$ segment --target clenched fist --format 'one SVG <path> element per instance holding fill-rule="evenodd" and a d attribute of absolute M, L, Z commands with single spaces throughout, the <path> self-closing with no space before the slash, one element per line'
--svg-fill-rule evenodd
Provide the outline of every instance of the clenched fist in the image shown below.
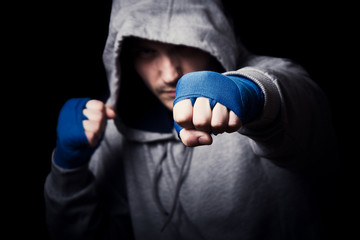
<path fill-rule="evenodd" d="M 173 109 L 173 113 L 174 121 L 183 128 L 179 133 L 180 138 L 185 145 L 191 147 L 202 145 L 208 145 L 212 143 L 212 138 L 209 132 L 216 134 L 227 132 L 229 133 L 237 131 L 241 126 L 241 120 L 237 117 L 235 113 L 220 103 L 216 103 L 212 111 L 211 109 L 208 98 L 200 97 L 195 100 L 194 107 L 189 99 L 182 100 L 175 105 Z"/>
<path fill-rule="evenodd" d="M 232 75 L 224 75 L 219 73 L 208 71 L 202 71 L 185 74 L 178 82 L 176 89 L 176 96 L 174 101 L 173 114 L 175 127 L 183 143 L 187 146 L 192 147 L 202 145 L 208 145 L 212 143 L 212 138 L 210 132 L 217 134 L 226 132 L 230 133 L 239 130 L 242 125 L 247 123 L 255 118 L 261 112 L 264 102 L 262 89 L 256 83 L 249 79 L 240 76 Z"/>
<path fill-rule="evenodd" d="M 69 169 L 78 167 L 88 162 L 91 156 L 102 137 L 106 126 L 106 120 L 115 117 L 115 112 L 110 106 L 106 106 L 101 101 L 95 100 L 91 100 L 88 98 L 74 98 L 76 99 L 71 99 L 66 102 L 60 112 L 58 121 L 57 132 L 57 142 L 54 157 L 55 162 L 58 166 Z"/>
<path fill-rule="evenodd" d="M 86 107 L 83 111 L 84 116 L 88 119 L 82 121 L 86 137 L 90 146 L 91 147 L 95 147 L 98 143 L 102 136 L 105 130 L 106 122 L 107 119 L 111 119 L 115 118 L 115 113 L 111 106 L 106 105 L 102 102 L 98 100 L 91 100 L 86 103 L 85 107 Z"/>

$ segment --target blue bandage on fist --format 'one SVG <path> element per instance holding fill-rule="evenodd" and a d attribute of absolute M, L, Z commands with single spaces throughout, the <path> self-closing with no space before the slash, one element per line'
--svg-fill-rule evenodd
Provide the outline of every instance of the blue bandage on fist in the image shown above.
<path fill-rule="evenodd" d="M 217 102 L 218 102 L 225 106 L 236 114 L 242 122 L 244 124 L 254 119 L 261 110 L 264 102 L 263 98 L 263 93 L 259 86 L 249 79 L 237 76 L 226 76 L 219 73 L 208 71 L 201 71 L 199 72 L 193 72 L 185 75 L 178 81 L 176 89 L 176 96 L 173 105 L 182 100 L 186 99 L 190 99 L 193 105 L 197 97 L 204 97 L 209 98 L 210 107 L 213 108 Z M 182 128 L 175 122 L 174 125 L 177 132 L 179 133 Z"/>
<path fill-rule="evenodd" d="M 55 162 L 58 166 L 69 169 L 78 167 L 86 163 L 90 158 L 95 149 L 89 147 L 89 143 L 86 137 L 82 121 L 87 119 L 85 115 L 83 115 L 83 110 L 86 104 L 90 99 L 88 98 L 75 98 L 67 101 L 62 108 L 59 115 L 57 129 L 57 141 L 54 159 Z"/>

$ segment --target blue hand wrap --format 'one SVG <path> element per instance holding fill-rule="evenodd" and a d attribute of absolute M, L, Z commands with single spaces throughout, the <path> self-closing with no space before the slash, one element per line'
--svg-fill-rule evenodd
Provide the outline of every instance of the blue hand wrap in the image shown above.
<path fill-rule="evenodd" d="M 217 102 L 218 102 L 225 106 L 236 114 L 244 124 L 254 119 L 260 112 L 263 106 L 264 100 L 263 92 L 259 86 L 252 81 L 238 76 L 226 76 L 219 73 L 208 71 L 202 71 L 198 72 L 193 72 L 185 75 L 178 81 L 176 89 L 176 96 L 173 105 L 182 100 L 186 99 L 190 99 L 193 106 L 197 97 L 204 97 L 209 98 L 210 107 L 213 108 Z M 175 121 L 174 125 L 177 132 L 179 133 L 182 128 Z"/>
<path fill-rule="evenodd" d="M 67 101 L 64 105 L 60 112 L 58 120 L 57 131 L 57 142 L 54 160 L 57 165 L 61 167 L 69 169 L 78 167 L 86 163 L 90 158 L 95 148 L 90 148 L 84 129 L 82 121 L 88 119 L 82 112 L 85 107 L 86 103 L 91 99 L 87 98 L 75 98 Z"/>

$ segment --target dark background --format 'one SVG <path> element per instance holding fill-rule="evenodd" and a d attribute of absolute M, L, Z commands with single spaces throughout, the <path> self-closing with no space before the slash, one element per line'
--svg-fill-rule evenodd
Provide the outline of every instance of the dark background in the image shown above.
<path fill-rule="evenodd" d="M 5 123 L 6 127 L 5 132 L 10 134 L 6 138 L 3 171 L 3 181 L 5 192 L 3 196 L 6 223 L 4 229 L 15 239 L 26 236 L 42 239 L 47 239 L 43 193 L 43 185 L 50 168 L 51 151 L 55 148 L 57 115 L 62 105 L 67 99 L 75 97 L 85 97 L 100 98 L 106 91 L 107 84 L 102 62 L 102 52 L 107 35 L 111 1 L 75 1 L 66 0 L 34 3 L 13 7 L 6 25 L 10 26 L 4 37 L 10 41 L 3 46 L 9 55 L 3 69 L 7 72 L 3 87 L 3 97 L 6 93 Z M 349 58 L 355 50 L 350 41 L 353 32 L 349 9 L 330 4 L 290 3 L 285 4 L 243 3 L 239 4 L 235 1 L 225 1 L 231 6 L 230 11 L 236 14 L 234 19 L 244 45 L 251 51 L 257 54 L 291 58 L 303 65 L 328 96 L 333 112 L 333 119 L 338 138 L 341 158 L 339 165 L 339 174 L 333 177 L 338 179 L 339 189 L 334 197 L 336 201 L 331 212 L 327 213 L 329 236 L 345 238 L 351 230 L 350 217 L 353 213 L 351 205 L 354 194 L 354 176 L 355 158 L 351 149 L 355 149 L 356 140 L 349 138 L 349 134 L 355 137 L 354 110 L 351 97 L 355 95 L 355 80 L 351 70 Z"/>

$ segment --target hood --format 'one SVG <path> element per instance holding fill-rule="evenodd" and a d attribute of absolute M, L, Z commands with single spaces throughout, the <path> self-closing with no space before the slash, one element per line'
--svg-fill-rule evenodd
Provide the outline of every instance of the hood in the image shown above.
<path fill-rule="evenodd" d="M 127 80 L 122 78 L 122 67 L 119 60 L 123 45 L 124 40 L 128 37 L 137 37 L 145 39 L 167 43 L 183 45 L 200 49 L 209 53 L 216 58 L 226 71 L 233 70 L 237 67 L 238 56 L 241 56 L 245 49 L 239 45 L 236 39 L 230 23 L 224 13 L 222 5 L 220 0 L 183 0 L 179 1 L 171 0 L 113 0 L 110 21 L 108 38 L 106 44 L 103 54 L 103 60 L 109 84 L 110 95 L 107 103 L 118 109 L 126 105 L 127 108 L 131 108 L 134 101 L 124 99 L 119 102 L 120 89 L 125 87 L 120 83 Z M 143 141 L 148 141 L 144 139 L 158 139 L 164 137 L 169 137 L 168 133 L 161 133 L 161 131 L 141 130 L 138 129 L 134 132 L 123 124 L 119 131 L 125 132 L 128 137 Z M 132 89 L 126 89 L 126 92 L 130 93 Z M 157 122 L 156 118 L 148 122 Z M 144 109 L 138 108 L 138 112 Z M 121 113 L 119 119 L 121 123 Z M 136 95 L 135 91 L 132 95 Z M 134 134 L 139 137 L 132 136 Z M 163 110 L 157 110 L 163 112 Z"/>

